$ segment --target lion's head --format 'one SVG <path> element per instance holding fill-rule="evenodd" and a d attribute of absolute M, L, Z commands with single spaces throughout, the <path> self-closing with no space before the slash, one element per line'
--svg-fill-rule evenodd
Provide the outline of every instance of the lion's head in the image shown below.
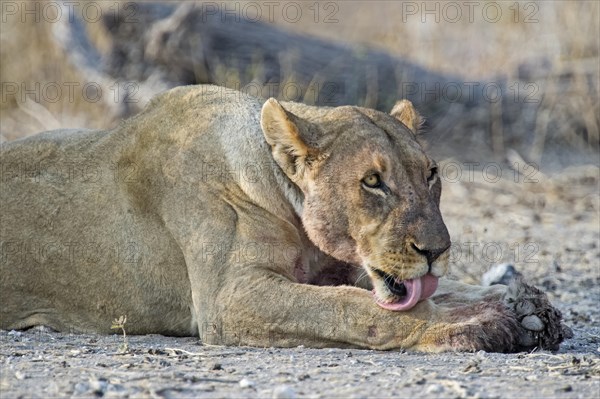
<path fill-rule="evenodd" d="M 302 220 L 308 236 L 322 251 L 342 261 L 362 266 L 372 280 L 376 301 L 385 308 L 395 310 L 409 310 L 420 300 L 431 296 L 437 287 L 437 278 L 446 273 L 450 238 L 439 210 L 441 183 L 435 162 L 425 154 L 415 135 L 421 119 L 409 101 L 403 100 L 396 104 L 390 115 L 370 109 L 348 106 L 333 108 L 313 107 L 295 103 L 279 103 L 274 99 L 270 99 L 262 106 L 261 125 L 275 160 L 304 194 Z"/>

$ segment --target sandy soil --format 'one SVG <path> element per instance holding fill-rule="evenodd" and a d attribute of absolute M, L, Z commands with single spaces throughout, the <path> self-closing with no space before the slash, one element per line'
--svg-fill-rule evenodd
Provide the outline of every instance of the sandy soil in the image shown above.
<path fill-rule="evenodd" d="M 440 168 L 444 184 L 442 210 L 453 239 L 453 278 L 476 283 L 492 264 L 510 262 L 534 284 L 545 289 L 574 332 L 574 338 L 564 343 L 558 352 L 537 351 L 516 354 L 472 353 L 428 354 L 339 349 L 218 347 L 202 345 L 196 338 L 175 338 L 152 335 L 128 337 L 129 353 L 119 353 L 123 338 L 119 335 L 107 336 L 59 334 L 43 329 L 0 332 L 0 390 L 2 398 L 27 397 L 251 397 L 533 397 L 596 398 L 600 391 L 600 235 L 598 167 L 589 167 L 567 170 L 551 178 L 536 170 L 520 172 L 499 165 L 503 177 L 496 181 L 498 174 L 488 165 L 479 165 L 479 169 L 448 160 Z M 458 165 L 460 177 L 452 170 Z"/>

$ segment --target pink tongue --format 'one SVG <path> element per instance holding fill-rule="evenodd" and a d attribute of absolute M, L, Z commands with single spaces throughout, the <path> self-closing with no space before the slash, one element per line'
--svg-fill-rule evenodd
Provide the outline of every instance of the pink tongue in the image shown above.
<path fill-rule="evenodd" d="M 436 291 L 438 284 L 438 278 L 430 274 L 427 274 L 419 278 L 403 281 L 407 292 L 406 296 L 398 301 L 399 302 L 387 303 L 377 301 L 377 304 L 382 307 L 389 310 L 400 311 L 408 310 L 415 306 L 419 301 L 430 297 Z"/>

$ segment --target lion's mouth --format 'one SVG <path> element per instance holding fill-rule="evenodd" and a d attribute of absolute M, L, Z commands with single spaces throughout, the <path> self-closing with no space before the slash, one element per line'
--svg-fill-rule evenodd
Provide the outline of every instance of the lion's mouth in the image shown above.
<path fill-rule="evenodd" d="M 378 305 L 388 310 L 403 311 L 411 309 L 420 301 L 430 297 L 436 291 L 438 284 L 438 278 L 429 273 L 417 278 L 405 280 L 401 280 L 393 276 L 378 269 L 374 269 L 375 273 L 382 278 L 386 287 L 392 295 L 391 300 L 382 301 L 374 292 L 375 299 Z"/>

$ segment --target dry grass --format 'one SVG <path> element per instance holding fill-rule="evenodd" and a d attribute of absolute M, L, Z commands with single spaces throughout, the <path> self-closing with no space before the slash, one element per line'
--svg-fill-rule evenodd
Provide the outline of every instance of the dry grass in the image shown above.
<path fill-rule="evenodd" d="M 476 2 L 472 10 L 472 19 L 463 2 L 422 2 L 366 1 L 302 3 L 302 19 L 293 23 L 283 17 L 283 10 L 289 2 L 280 2 L 274 10 L 274 24 L 288 30 L 350 44 L 360 51 L 361 46 L 377 47 L 393 55 L 409 59 L 433 70 L 454 75 L 467 81 L 494 79 L 501 75 L 510 82 L 534 82 L 542 107 L 548 111 L 538 114 L 532 140 L 523 156 L 537 163 L 555 139 L 565 141 L 576 150 L 598 152 L 600 141 L 599 59 L 600 3 L 593 1 L 550 1 L 492 2 L 500 7 L 502 18 L 492 22 L 496 12 L 484 2 Z M 64 62 L 64 55 L 55 50 L 51 43 L 48 23 L 21 23 L 9 18 L 0 24 L 0 78 L 3 83 L 12 82 L 32 87 L 36 82 L 43 86 L 51 82 L 86 82 L 86 76 L 80 76 Z M 114 126 L 115 119 L 101 103 L 86 102 L 77 91 L 74 101 L 64 96 L 58 102 L 40 101 L 41 107 L 32 101 L 3 94 L 0 104 L 0 138 L 9 140 L 49 128 L 81 126 L 100 128 Z M 491 111 L 496 116 L 485 135 L 489 135 L 494 154 L 502 156 L 511 143 L 501 121 L 502 112 L 511 112 L 495 106 Z M 239 10 L 252 14 L 247 5 L 261 2 L 237 1 Z M 461 17 L 457 19 L 454 4 L 462 4 Z M 532 66 L 527 71 L 519 68 L 524 62 Z M 268 19 L 267 10 L 263 5 L 263 21 Z M 222 71 L 226 74 L 239 75 L 240 71 Z M 437 10 L 428 15 L 422 7 Z M 104 6 L 109 7 L 115 2 L 108 2 Z"/>
<path fill-rule="evenodd" d="M 42 19 L 37 24 L 30 15 L 24 23 L 20 21 L 21 15 L 15 17 L 2 14 L 0 20 L 0 75 L 2 86 L 2 94 L 0 102 L 0 141 L 11 140 L 46 130 L 69 127 L 106 128 L 116 122 L 101 101 L 97 102 L 86 101 L 82 93 L 82 87 L 87 82 L 86 77 L 81 75 L 65 61 L 64 55 L 56 50 L 52 40 L 51 23 Z M 55 83 L 62 89 L 62 94 L 55 102 L 52 88 Z M 18 90 L 17 95 L 11 95 L 7 89 L 12 90 L 16 83 Z M 68 94 L 69 86 L 73 87 L 73 97 Z M 28 2 L 15 2 L 21 6 Z M 27 89 L 35 94 L 26 94 Z M 72 86 L 75 82 L 78 86 Z"/>
<path fill-rule="evenodd" d="M 502 1 L 493 3 L 499 5 L 501 12 L 501 19 L 495 23 L 493 6 L 484 12 L 485 2 L 479 2 L 472 6 L 472 20 L 463 2 L 436 2 L 425 6 L 420 2 L 380 1 L 365 1 L 338 2 L 339 9 L 335 14 L 338 23 L 314 23 L 313 3 L 302 3 L 304 17 L 297 23 L 291 23 L 280 17 L 275 20 L 276 25 L 301 33 L 315 35 L 332 40 L 378 47 L 392 54 L 414 60 L 430 69 L 457 75 L 466 79 L 484 79 L 502 74 L 516 76 L 518 66 L 525 61 L 544 59 L 558 63 L 557 70 L 598 66 L 599 46 L 598 40 L 600 3 L 593 1 Z M 463 4 L 460 18 L 456 18 L 451 4 Z M 435 10 L 436 3 L 439 11 L 428 15 L 425 10 Z M 322 8 L 320 19 L 325 19 L 326 12 Z M 412 11 L 411 6 L 417 6 L 418 10 Z"/>

